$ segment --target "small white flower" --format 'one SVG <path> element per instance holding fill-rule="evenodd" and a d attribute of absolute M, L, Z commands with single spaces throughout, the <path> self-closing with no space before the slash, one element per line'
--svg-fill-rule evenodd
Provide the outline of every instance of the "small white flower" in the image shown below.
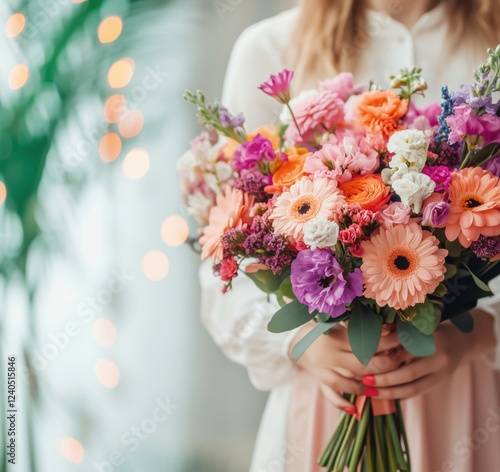
<path fill-rule="evenodd" d="M 382 179 L 387 185 L 391 185 L 398 180 L 400 180 L 403 176 L 411 171 L 405 164 L 401 164 L 400 167 L 392 169 L 389 168 L 383 169 L 381 173 Z"/>
<path fill-rule="evenodd" d="M 210 198 L 208 198 L 200 192 L 196 192 L 192 194 L 187 196 L 187 212 L 196 219 L 199 224 L 204 226 L 208 224 L 208 219 L 209 213 L 214 203 Z"/>
<path fill-rule="evenodd" d="M 311 90 L 307 90 L 302 92 L 296 97 L 289 101 L 289 104 L 293 111 L 306 99 L 319 93 L 318 90 L 313 89 Z M 281 123 L 290 125 L 293 121 L 292 116 L 287 106 L 284 106 L 281 113 L 279 118 Z"/>
<path fill-rule="evenodd" d="M 421 209 L 423 201 L 434 192 L 436 183 L 428 176 L 418 172 L 409 172 L 393 183 L 392 187 L 396 194 L 401 198 L 401 202 L 412 209 L 414 213 L 419 213 Z"/>
<path fill-rule="evenodd" d="M 210 189 L 215 193 L 217 194 L 221 194 L 222 192 L 217 178 L 214 174 L 210 173 L 206 173 L 203 177 L 205 183 L 208 187 Z"/>
<path fill-rule="evenodd" d="M 317 248 L 327 248 L 335 246 L 338 240 L 339 232 L 339 227 L 337 223 L 324 219 L 313 219 L 304 225 L 304 243 L 308 245 L 313 250 Z"/>
<path fill-rule="evenodd" d="M 233 175 L 233 171 L 230 165 L 224 161 L 220 161 L 215 164 L 215 173 L 220 182 L 224 182 L 228 181 Z"/>
<path fill-rule="evenodd" d="M 429 136 L 427 132 L 414 129 L 409 129 L 394 133 L 389 140 L 387 148 L 389 152 L 395 154 L 389 164 L 390 168 L 401 167 L 403 164 L 408 166 L 411 170 L 421 171 L 427 162 L 427 153 L 429 142 Z"/>

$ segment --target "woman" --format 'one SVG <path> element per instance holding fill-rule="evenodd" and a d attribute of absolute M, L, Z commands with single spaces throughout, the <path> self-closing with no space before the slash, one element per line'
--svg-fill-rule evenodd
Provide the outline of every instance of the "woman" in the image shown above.
<path fill-rule="evenodd" d="M 345 330 L 339 327 L 314 343 L 297 364 L 290 359 L 290 350 L 312 327 L 307 325 L 293 332 L 278 335 L 267 332 L 267 323 L 276 309 L 246 278 L 240 277 L 229 294 L 223 296 L 207 264 L 200 273 L 203 290 L 203 320 L 208 330 L 229 358 L 246 366 L 253 384 L 260 390 L 272 390 L 262 422 L 250 471 L 312 472 L 321 470 L 316 464 L 317 457 L 333 431 L 339 409 L 349 410 L 350 405 L 339 393 L 362 393 L 379 398 L 403 398 L 414 470 L 418 472 L 482 472 L 496 469 L 500 461 L 500 375 L 500 356 L 497 341 L 500 337 L 500 301 L 497 296 L 482 302 L 474 312 L 475 331 L 465 336 L 449 323 L 443 323 L 436 332 L 437 355 L 417 360 L 399 348 L 395 334 L 384 336 L 377 355 L 367 368 L 362 367 L 351 352 Z M 430 86 L 425 101 L 440 101 L 440 86 L 446 84 L 452 90 L 471 80 L 472 72 L 485 58 L 486 49 L 500 43 L 500 11 L 495 1 L 453 0 L 444 1 L 304 0 L 301 6 L 253 26 L 243 33 L 234 48 L 225 83 L 223 103 L 234 112 L 244 111 L 248 130 L 277 119 L 281 108 L 256 88 L 271 75 L 287 67 L 296 70 L 295 91 L 314 87 L 319 79 L 324 79 L 346 70 L 352 71 L 358 83 L 368 83 L 370 79 L 382 86 L 388 86 L 388 76 L 403 67 L 421 66 Z M 500 293 L 500 278 L 491 283 L 494 293 Z"/>

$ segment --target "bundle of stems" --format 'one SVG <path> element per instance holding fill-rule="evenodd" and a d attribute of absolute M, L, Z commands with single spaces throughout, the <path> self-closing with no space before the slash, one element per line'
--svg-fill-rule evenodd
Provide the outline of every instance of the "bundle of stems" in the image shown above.
<path fill-rule="evenodd" d="M 410 456 L 403 416 L 399 400 L 396 401 L 396 412 L 391 414 L 379 416 L 374 416 L 371 399 L 367 398 L 359 421 L 354 415 L 342 413 L 336 430 L 318 462 L 328 472 L 343 472 L 347 470 L 351 472 L 393 472 L 404 471 L 411 472 Z M 352 395 L 349 399 L 355 405 L 357 396 Z"/>

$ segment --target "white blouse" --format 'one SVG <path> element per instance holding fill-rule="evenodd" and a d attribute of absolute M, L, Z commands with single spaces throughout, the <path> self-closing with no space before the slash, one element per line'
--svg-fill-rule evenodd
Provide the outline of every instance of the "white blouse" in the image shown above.
<path fill-rule="evenodd" d="M 278 307 L 275 301 L 268 301 L 267 296 L 258 290 L 250 279 L 241 274 L 235 281 L 233 290 L 225 295 L 221 294 L 221 282 L 212 275 L 210 263 L 205 262 L 199 272 L 202 289 L 202 321 L 215 341 L 230 359 L 246 367 L 253 385 L 259 390 L 272 391 L 262 421 L 250 472 L 268 470 L 269 465 L 286 457 L 292 445 L 286 445 L 287 415 L 291 383 L 295 368 L 288 356 L 289 345 L 296 331 L 276 335 L 267 331 L 267 324 Z M 461 51 L 446 50 L 448 30 L 444 5 L 440 5 L 422 16 L 410 30 L 384 13 L 369 11 L 368 30 L 369 40 L 359 54 L 358 69 L 354 72 L 357 83 L 369 83 L 370 79 L 382 86 L 388 86 L 388 76 L 399 72 L 402 67 L 421 66 L 430 88 L 423 103 L 440 101 L 441 85 L 448 85 L 450 90 L 458 89 L 459 85 L 471 81 L 473 70 L 486 59 L 486 50 L 483 58 Z M 282 106 L 256 88 L 264 81 L 287 66 L 284 61 L 285 51 L 299 14 L 299 9 L 295 8 L 251 26 L 243 32 L 234 46 L 227 72 L 222 101 L 233 113 L 244 112 L 246 119 L 246 129 L 251 130 L 261 125 L 276 121 Z M 480 302 L 481 307 L 496 317 L 497 339 L 500 339 L 500 296 Z M 494 292 L 500 294 L 500 277 L 491 284 Z M 500 368 L 500 349 L 498 349 L 495 366 Z"/>

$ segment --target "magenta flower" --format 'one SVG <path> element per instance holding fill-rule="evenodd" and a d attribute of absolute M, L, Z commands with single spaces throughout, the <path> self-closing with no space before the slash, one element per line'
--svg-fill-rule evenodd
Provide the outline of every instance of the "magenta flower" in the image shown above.
<path fill-rule="evenodd" d="M 331 250 L 317 250 L 306 250 L 299 252 L 291 267 L 291 280 L 294 293 L 299 301 L 308 307 L 311 314 L 316 311 L 329 314 L 334 319 L 345 313 L 346 309 L 345 305 L 352 302 L 357 297 L 363 295 L 363 281 L 360 269 L 356 269 L 346 277 L 342 268 Z"/>
<path fill-rule="evenodd" d="M 278 101 L 283 104 L 287 104 L 291 99 L 290 92 L 290 85 L 294 75 L 294 72 L 286 69 L 276 75 L 271 75 L 268 81 L 260 85 L 259 88 L 260 90 L 274 98 Z"/>
<path fill-rule="evenodd" d="M 425 166 L 422 171 L 422 173 L 430 177 L 436 184 L 435 192 L 439 192 L 447 190 L 450 184 L 452 175 L 454 170 L 446 166 Z"/>

